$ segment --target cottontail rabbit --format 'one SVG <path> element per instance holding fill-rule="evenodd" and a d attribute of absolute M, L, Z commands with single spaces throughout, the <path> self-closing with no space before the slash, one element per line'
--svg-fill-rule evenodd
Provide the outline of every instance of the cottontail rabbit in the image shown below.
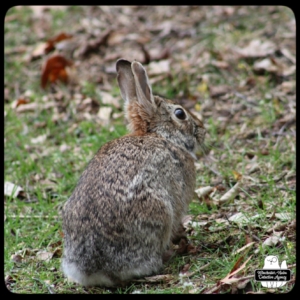
<path fill-rule="evenodd" d="M 153 96 L 145 69 L 138 61 L 131 62 L 119 58 L 116 64 L 118 82 L 125 105 L 126 117 L 129 123 L 128 127 L 131 133 L 125 136 L 106 143 L 92 159 L 81 176 L 73 193 L 64 206 L 63 213 L 64 250 L 62 264 L 62 270 L 69 279 L 85 286 L 97 285 L 108 286 L 119 285 L 136 277 L 147 276 L 159 272 L 163 265 L 163 257 L 181 226 L 181 219 L 187 211 L 188 205 L 193 195 L 195 185 L 194 150 L 204 142 L 205 130 L 202 122 L 180 105 L 157 96 Z"/>

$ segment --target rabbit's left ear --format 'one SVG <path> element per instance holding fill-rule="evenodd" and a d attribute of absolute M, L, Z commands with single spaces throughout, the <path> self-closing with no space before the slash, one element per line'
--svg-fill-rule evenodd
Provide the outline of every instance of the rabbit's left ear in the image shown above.
<path fill-rule="evenodd" d="M 131 68 L 131 63 L 128 61 L 123 59 L 119 59 L 116 64 L 117 74 L 117 78 L 121 93 L 123 100 L 127 103 L 136 101 L 137 96 L 136 95 L 136 90 L 134 77 Z"/>
<path fill-rule="evenodd" d="M 156 106 L 154 100 L 151 87 L 146 71 L 143 66 L 139 62 L 135 61 L 131 63 L 131 69 L 134 76 L 137 100 L 142 106 L 148 114 L 149 115 L 153 114 Z"/>

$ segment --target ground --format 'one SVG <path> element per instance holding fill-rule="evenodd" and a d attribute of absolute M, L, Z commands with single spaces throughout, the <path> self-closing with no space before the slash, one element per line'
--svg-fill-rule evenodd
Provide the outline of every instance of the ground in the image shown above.
<path fill-rule="evenodd" d="M 12 7 L 5 16 L 4 128 L 5 188 L 4 202 L 5 280 L 7 289 L 15 293 L 240 293 L 286 293 L 294 287 L 296 274 L 296 164 L 295 33 L 295 16 L 289 8 L 282 6 L 157 6 L 114 6 L 30 7 Z M 85 288 L 66 281 L 59 268 L 62 251 L 61 207 L 71 194 L 82 171 L 101 145 L 127 133 L 123 112 L 123 106 L 116 80 L 115 62 L 121 57 L 131 61 L 135 59 L 143 63 L 148 72 L 154 93 L 176 100 L 201 118 L 208 131 L 205 150 L 198 152 L 196 192 L 184 222 L 189 244 L 179 246 L 180 253 L 167 264 L 160 275 L 138 280 L 125 287 L 110 289 L 96 287 Z M 280 288 L 266 288 L 254 279 L 254 271 L 264 267 L 265 256 L 278 256 L 280 264 L 285 260 L 292 279 Z"/>

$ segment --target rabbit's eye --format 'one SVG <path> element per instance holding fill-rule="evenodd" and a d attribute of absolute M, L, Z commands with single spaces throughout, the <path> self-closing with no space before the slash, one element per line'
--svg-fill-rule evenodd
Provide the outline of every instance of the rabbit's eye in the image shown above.
<path fill-rule="evenodd" d="M 183 110 L 179 108 L 177 108 L 174 113 L 175 113 L 175 115 L 178 119 L 183 120 L 186 118 L 186 114 L 185 114 L 184 110 Z"/>

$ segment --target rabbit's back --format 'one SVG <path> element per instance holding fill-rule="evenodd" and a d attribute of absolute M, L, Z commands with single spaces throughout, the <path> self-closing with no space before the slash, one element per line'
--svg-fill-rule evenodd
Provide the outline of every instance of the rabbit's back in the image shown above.
<path fill-rule="evenodd" d="M 192 197 L 191 193 L 194 189 L 195 177 L 193 158 L 184 150 L 167 140 L 153 134 L 142 136 L 126 136 L 110 142 L 104 145 L 93 158 L 82 175 L 73 193 L 65 205 L 63 212 L 63 223 L 65 238 L 65 251 L 63 267 L 67 269 L 68 264 L 76 267 L 79 271 L 88 276 L 101 272 L 109 275 L 111 279 L 116 276 L 121 280 L 129 279 L 134 276 L 145 276 L 158 271 L 162 264 L 162 254 L 167 249 L 170 240 L 180 223 L 182 215 L 186 210 L 189 201 Z"/>

